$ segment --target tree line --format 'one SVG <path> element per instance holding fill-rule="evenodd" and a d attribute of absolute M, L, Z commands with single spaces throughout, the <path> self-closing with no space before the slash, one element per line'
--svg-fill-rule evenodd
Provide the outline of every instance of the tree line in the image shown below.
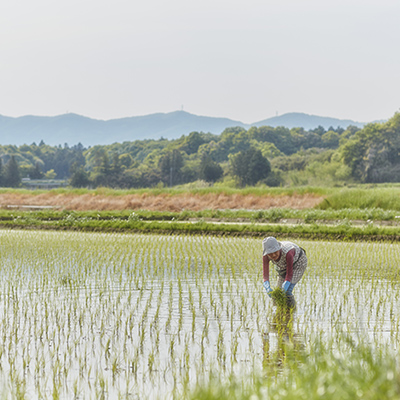
<path fill-rule="evenodd" d="M 98 145 L 86 148 L 80 144 L 71 147 L 67 145 L 51 146 L 44 143 L 16 146 L 0 146 L 0 186 L 19 187 L 22 178 L 39 179 L 67 179 L 73 187 L 89 187 L 138 188 L 184 184 L 200 180 L 210 183 L 221 182 L 240 186 L 262 184 L 273 186 L 296 184 L 319 184 L 351 182 L 371 183 L 376 182 L 400 182 L 400 114 L 396 113 L 388 122 L 368 124 L 362 129 L 352 126 L 345 128 L 331 128 L 327 130 L 322 127 L 307 131 L 301 128 L 268 127 L 252 127 L 247 130 L 240 127 L 227 128 L 219 135 L 200 132 L 192 132 L 177 139 L 142 140 L 104 145 Z"/>

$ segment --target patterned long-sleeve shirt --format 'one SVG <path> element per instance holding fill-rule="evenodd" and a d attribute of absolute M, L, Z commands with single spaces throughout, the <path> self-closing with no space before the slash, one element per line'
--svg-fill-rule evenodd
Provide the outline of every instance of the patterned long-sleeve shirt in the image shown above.
<path fill-rule="evenodd" d="M 296 252 L 295 248 L 293 248 L 287 252 L 286 257 L 282 251 L 280 257 L 276 262 L 280 262 L 282 257 L 285 257 L 286 261 L 286 273 L 285 280 L 291 282 L 293 275 L 293 265 L 294 257 Z M 263 277 L 264 281 L 269 281 L 269 265 L 270 261 L 271 261 L 267 254 L 263 257 Z"/>

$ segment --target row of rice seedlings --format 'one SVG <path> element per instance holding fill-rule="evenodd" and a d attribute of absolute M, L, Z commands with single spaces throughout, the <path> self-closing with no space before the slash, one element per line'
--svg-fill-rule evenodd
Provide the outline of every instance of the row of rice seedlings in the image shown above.
<path fill-rule="evenodd" d="M 23 397 L 78 397 L 91 398 L 136 395 L 147 397 L 180 395 L 216 369 L 224 377 L 241 376 L 273 366 L 279 368 L 285 357 L 282 347 L 282 340 L 308 347 L 316 337 L 340 342 L 344 331 L 356 337 L 365 336 L 376 346 L 398 343 L 399 317 L 395 311 L 400 305 L 397 287 L 398 267 L 397 245 L 311 242 L 300 242 L 309 256 L 309 267 L 305 277 L 295 290 L 298 307 L 293 315 L 281 315 L 273 307 L 262 286 L 260 239 L 187 236 L 162 236 L 2 231 L 0 235 L 0 260 L 2 267 L 0 307 L 0 333 L 4 344 L 0 356 L 0 379 L 10 388 L 9 397 L 18 392 Z"/>

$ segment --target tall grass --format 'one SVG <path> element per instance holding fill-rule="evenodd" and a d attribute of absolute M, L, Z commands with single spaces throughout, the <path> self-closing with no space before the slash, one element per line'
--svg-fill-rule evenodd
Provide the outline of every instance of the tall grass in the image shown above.
<path fill-rule="evenodd" d="M 377 209 L 400 211 L 400 187 L 376 187 L 374 188 L 370 188 L 362 189 L 358 188 L 350 189 L 345 189 L 331 194 L 323 201 L 319 204 L 318 208 L 325 209 L 331 209 L 338 210 L 346 208 L 359 209 L 363 210 L 376 208 Z"/>
<path fill-rule="evenodd" d="M 191 190 L 174 188 L 162 190 L 161 189 L 136 191 L 120 191 L 104 189 L 99 189 L 92 191 L 69 191 L 64 189 L 55 191 L 31 193 L 21 192 L 8 192 L 0 193 L 0 204 L 14 206 L 22 205 L 45 206 L 53 206 L 73 210 L 128 210 L 141 209 L 167 211 L 198 210 L 207 209 L 266 209 L 272 207 L 309 208 L 321 202 L 321 195 L 283 191 L 279 192 L 263 190 L 256 193 L 255 189 L 231 191 L 225 194 L 223 190 L 212 189 L 202 190 Z"/>

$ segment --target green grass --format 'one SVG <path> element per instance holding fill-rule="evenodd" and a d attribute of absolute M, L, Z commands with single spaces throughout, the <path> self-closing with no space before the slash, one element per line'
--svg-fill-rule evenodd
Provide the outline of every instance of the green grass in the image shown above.
<path fill-rule="evenodd" d="M 12 193 L 33 194 L 33 195 L 46 193 L 61 194 L 89 194 L 112 196 L 120 196 L 130 194 L 140 194 L 158 195 L 163 194 L 172 195 L 176 195 L 188 193 L 203 195 L 210 194 L 210 193 L 231 195 L 235 194 L 250 195 L 282 195 L 305 194 L 327 195 L 339 189 L 331 188 L 310 187 L 306 186 L 302 187 L 285 187 L 271 188 L 264 185 L 260 186 L 241 188 L 219 187 L 220 186 L 210 187 L 186 187 L 183 185 L 170 188 L 153 188 L 131 189 L 114 189 L 101 187 L 94 189 L 60 188 L 49 190 L 37 190 L 1 188 L 0 193 Z"/>
<path fill-rule="evenodd" d="M 392 187 L 381 187 L 377 186 L 372 188 L 368 187 L 364 188 L 344 189 L 331 194 L 317 207 L 323 209 L 331 209 L 338 210 L 346 208 L 359 209 L 371 209 L 376 208 L 384 210 L 393 210 L 400 211 L 400 189 L 398 186 Z"/>
<path fill-rule="evenodd" d="M 272 208 L 267 210 L 259 210 L 255 211 L 247 210 L 210 210 L 194 211 L 186 210 L 179 212 L 138 210 L 106 211 L 66 211 L 48 210 L 32 211 L 10 210 L 0 210 L 0 221 L 11 220 L 17 218 L 30 218 L 44 221 L 61 220 L 68 217 L 93 219 L 100 220 L 126 220 L 161 221 L 174 221 L 205 220 L 227 222 L 245 222 L 249 223 L 256 222 L 274 223 L 285 222 L 288 220 L 295 220 L 299 223 L 306 223 L 330 221 L 341 222 L 338 220 L 351 221 L 398 221 L 400 214 L 398 211 L 379 209 L 381 208 L 328 210 L 310 209 L 299 210 L 280 208 Z"/>
<path fill-rule="evenodd" d="M 302 211 L 277 209 L 263 211 L 207 211 L 195 212 L 185 211 L 180 213 L 140 211 L 136 212 L 128 211 L 87 211 L 83 212 L 69 211 L 16 211 L 4 210 L 0 211 L 0 227 L 7 228 L 51 229 L 116 232 L 145 232 L 215 234 L 257 236 L 278 235 L 282 237 L 294 237 L 320 239 L 373 240 L 400 240 L 400 228 L 396 222 L 397 213 L 380 210 L 343 210 L 339 211 L 307 210 Z M 375 216 L 383 219 L 373 223 L 355 224 L 345 216 L 355 217 L 365 220 Z M 386 226 L 378 223 L 384 219 L 393 221 L 393 226 Z M 285 218 L 295 218 L 295 223 L 285 224 Z"/>

